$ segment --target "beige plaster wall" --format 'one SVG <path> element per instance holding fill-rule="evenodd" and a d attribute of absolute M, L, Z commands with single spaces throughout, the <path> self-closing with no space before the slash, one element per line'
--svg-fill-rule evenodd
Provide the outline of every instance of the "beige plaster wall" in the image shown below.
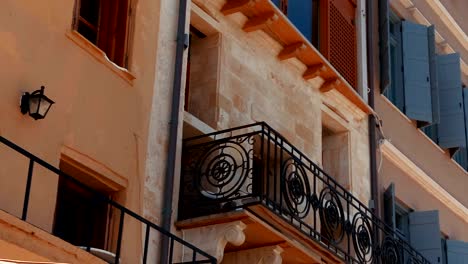
<path fill-rule="evenodd" d="M 422 211 L 439 210 L 439 219 L 441 231 L 451 239 L 466 241 L 468 241 L 468 230 L 466 227 L 466 219 L 462 219 L 443 203 L 428 192 L 409 177 L 402 170 L 397 167 L 390 161 L 384 158 L 381 169 L 382 175 L 380 178 L 380 188 L 382 192 L 393 182 L 395 182 L 396 198 L 405 205 L 416 211 Z"/>
<path fill-rule="evenodd" d="M 2 83 L 0 102 L 0 135 L 13 141 L 55 166 L 59 165 L 60 153 L 64 146 L 79 152 L 126 179 L 128 183 L 127 187 L 117 195 L 119 201 L 131 209 L 148 217 L 157 223 L 160 210 L 155 205 L 161 201 L 161 183 L 163 176 L 166 149 L 170 86 L 173 53 L 169 51 L 175 45 L 176 0 L 155 1 L 143 0 L 133 1 L 133 32 L 130 43 L 130 71 L 136 78 L 132 83 L 116 74 L 116 67 L 97 58 L 90 49 L 82 48 L 70 38 L 74 0 L 47 0 L 43 1 L 21 0 L 5 0 L 0 11 L 0 76 Z M 18 216 L 21 212 L 28 161 L 0 146 L 0 208 Z M 39 168 L 34 175 L 28 220 L 47 231 L 52 230 L 57 184 L 57 177 Z M 37 122 L 19 112 L 19 97 L 24 92 L 37 90 L 42 85 L 46 85 L 46 95 L 56 101 L 46 119 Z M 124 247 L 133 249 L 139 245 L 141 230 L 137 224 L 128 223 L 124 230 Z M 164 30 L 159 33 L 160 20 L 165 20 Z M 157 52 L 158 48 L 163 51 L 164 56 Z"/>
<path fill-rule="evenodd" d="M 456 199 L 466 207 L 468 204 L 468 198 L 466 195 L 466 187 L 468 184 L 468 173 L 451 159 L 448 154 L 441 149 L 435 144 L 408 119 L 385 98 L 379 95 L 376 98 L 376 109 L 383 121 L 383 130 L 386 138 L 397 148 L 436 182 Z M 445 204 L 443 204 L 430 193 L 426 191 L 418 185 L 407 175 L 384 158 L 379 174 L 380 184 L 380 190 L 384 191 L 392 181 L 394 182 L 397 190 L 397 198 L 414 210 L 440 210 L 440 220 L 442 231 L 454 239 L 468 240 L 468 233 L 466 229 L 466 219 L 461 219 Z"/>
<path fill-rule="evenodd" d="M 386 138 L 397 148 L 441 186 L 454 197 L 464 205 L 468 207 L 468 197 L 465 190 L 468 183 L 468 173 L 460 167 L 449 157 L 448 153 L 446 153 L 435 144 L 408 119 L 383 96 L 379 95 L 376 98 L 376 109 L 383 121 L 383 130 Z M 387 174 L 384 170 L 382 174 Z"/>
<path fill-rule="evenodd" d="M 440 0 L 440 1 L 455 20 L 463 30 L 465 33 L 468 32 L 468 21 L 466 18 L 466 12 L 468 9 L 468 2 L 463 0 Z"/>

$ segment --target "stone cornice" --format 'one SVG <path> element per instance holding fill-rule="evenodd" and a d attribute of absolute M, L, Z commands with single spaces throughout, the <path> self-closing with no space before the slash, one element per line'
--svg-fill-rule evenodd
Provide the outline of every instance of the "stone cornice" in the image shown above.
<path fill-rule="evenodd" d="M 468 209 L 436 182 L 405 155 L 392 144 L 388 140 L 384 140 L 380 147 L 380 149 L 385 157 L 404 172 L 419 185 L 429 193 L 431 194 L 467 223 L 468 223 Z"/>

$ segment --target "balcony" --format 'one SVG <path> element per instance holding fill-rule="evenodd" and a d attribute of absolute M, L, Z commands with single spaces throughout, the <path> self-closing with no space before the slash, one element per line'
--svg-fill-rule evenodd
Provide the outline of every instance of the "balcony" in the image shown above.
<path fill-rule="evenodd" d="M 24 257 L 26 252 L 40 261 L 49 260 L 71 263 L 143 263 L 152 262 L 159 250 L 154 241 L 168 240 L 168 263 L 216 263 L 216 259 L 200 249 L 173 234 L 108 197 L 103 195 L 10 141 L 0 135 L 0 156 L 3 162 L 10 162 L 14 165 L 5 163 L 1 165 L 2 178 L 15 175 L 5 168 L 24 167 L 25 177 L 18 175 L 7 180 L 22 186 L 13 186 L 25 190 L 20 195 L 23 199 L 18 201 L 9 196 L 7 205 L 13 212 L 0 207 L 0 244 L 7 245 L 17 249 L 21 253 L 11 255 Z M 74 189 L 86 194 L 87 200 L 82 200 L 71 204 L 66 200 L 58 201 L 57 205 L 40 203 L 33 194 L 40 193 L 41 200 L 45 197 L 56 194 L 41 193 L 40 184 L 57 182 L 66 181 L 68 185 L 72 185 Z M 69 207 L 74 212 L 85 206 L 90 212 L 84 216 L 85 221 L 71 221 L 74 225 L 66 225 L 71 222 L 59 222 L 57 210 L 60 206 Z M 43 224 L 46 212 L 55 209 L 55 219 L 53 231 L 48 228 L 40 228 Z M 105 215 L 109 215 L 102 224 L 94 221 L 93 214 L 104 207 L 106 211 Z M 99 241 L 95 235 L 104 230 L 106 237 L 105 248 L 95 248 Z M 0 191 L 5 193 L 9 192 L 3 184 Z M 73 236 L 63 230 L 75 232 Z M 6 201 L 2 201 L 4 206 Z"/>
<path fill-rule="evenodd" d="M 179 227 L 184 228 L 218 223 L 235 219 L 251 219 L 246 222 L 257 223 L 245 243 L 250 243 L 249 248 L 273 244 L 272 235 L 261 235 L 260 223 L 266 223 L 263 229 L 271 228 L 276 235 L 276 240 L 280 240 L 281 235 L 291 242 L 292 247 L 307 248 L 301 252 L 314 251 L 316 262 L 295 260 L 298 253 L 291 253 L 284 263 L 322 263 L 320 259 L 332 263 L 429 263 L 420 253 L 416 251 L 378 218 L 360 201 L 291 144 L 282 136 L 265 123 L 258 123 L 184 139 L 179 207 Z M 236 251 L 232 246 L 228 251 Z M 298 240 L 300 245 L 293 243 Z"/>

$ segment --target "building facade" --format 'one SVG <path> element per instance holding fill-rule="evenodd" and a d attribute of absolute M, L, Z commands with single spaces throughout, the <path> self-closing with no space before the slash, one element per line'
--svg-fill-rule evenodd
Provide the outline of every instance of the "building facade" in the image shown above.
<path fill-rule="evenodd" d="M 379 88 L 375 98 L 375 109 L 381 120 L 377 155 L 379 159 L 379 184 L 382 218 L 398 232 L 403 239 L 412 245 L 433 263 L 463 263 L 467 261 L 468 239 L 467 234 L 468 212 L 467 207 L 468 203 L 465 188 L 468 183 L 466 145 L 467 94 L 465 89 L 468 78 L 467 64 L 468 44 L 466 19 L 460 14 L 460 10 L 468 10 L 468 4 L 463 1 L 379 1 L 379 29 L 373 29 L 380 34 L 380 42 L 374 45 L 378 48 L 380 69 Z"/>
<path fill-rule="evenodd" d="M 7 0 L 0 10 L 0 75 L 3 80 L 0 117 L 0 261 L 37 263 L 409 263 L 460 263 L 466 255 L 467 200 L 463 194 L 466 172 L 450 158 L 453 154 L 462 166 L 467 163 L 465 127 L 448 131 L 446 150 L 438 147 L 440 133 L 433 135 L 431 131 L 444 131 L 446 120 L 458 125 L 443 110 L 444 72 L 453 72 L 433 63 L 431 55 L 459 52 L 458 78 L 466 80 L 466 36 L 460 12 L 466 5 L 449 1 L 430 3 L 419 1 L 312 0 L 308 1 L 286 0 L 137 0 L 77 0 L 36 2 Z M 432 30 L 425 27 L 428 85 L 415 85 L 426 99 L 413 104 L 424 109 L 411 117 L 407 107 L 398 111 L 396 92 L 390 48 L 392 21 L 397 18 L 434 26 Z M 438 234 L 440 251 L 417 241 L 430 241 L 424 221 L 416 228 L 410 220 L 415 217 L 437 219 L 438 229 L 431 225 L 430 231 Z M 411 72 L 400 75 L 404 105 L 413 94 L 406 76 L 419 75 Z M 434 69 L 442 72 L 436 80 L 432 77 Z M 440 45 L 429 45 L 431 35 Z M 402 42 L 396 45 L 408 45 L 403 31 Z M 379 129 L 375 132 L 373 125 L 378 118 Z M 429 137 L 417 129 L 424 126 Z M 440 107 L 433 103 L 436 93 Z M 54 101 L 49 110 L 47 98 Z"/>

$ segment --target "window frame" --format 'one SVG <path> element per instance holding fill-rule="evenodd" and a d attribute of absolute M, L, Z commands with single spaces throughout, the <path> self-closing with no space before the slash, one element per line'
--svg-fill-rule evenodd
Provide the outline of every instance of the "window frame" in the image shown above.
<path fill-rule="evenodd" d="M 81 4 L 83 0 L 75 0 L 72 24 L 72 30 L 79 34 L 104 53 L 109 60 L 120 67 L 129 69 L 130 49 L 130 42 L 134 24 L 133 13 L 133 0 L 114 0 L 109 2 L 115 3 L 119 5 L 125 6 L 125 14 L 121 10 L 117 9 L 117 14 L 114 14 L 115 18 L 112 22 L 107 21 L 108 27 L 117 27 L 125 25 L 123 33 L 120 29 L 114 31 L 124 36 L 113 33 L 107 33 L 107 35 L 100 31 L 103 23 L 102 14 L 104 0 L 99 1 L 99 8 L 98 12 L 97 25 L 94 25 L 81 16 Z M 80 22 L 84 23 L 86 27 L 92 29 L 88 26 L 93 26 L 96 33 L 95 41 L 85 36 L 79 29 Z M 111 47 L 106 47 L 110 41 L 112 42 Z M 121 23 L 121 19 L 125 16 L 125 22 Z M 105 44 L 101 44 L 103 39 Z M 116 38 L 121 38 L 120 40 L 116 40 Z"/>
<path fill-rule="evenodd" d="M 404 95 L 401 99 L 401 101 L 399 104 L 396 92 L 397 92 L 395 85 L 398 81 L 396 80 L 402 80 L 403 76 L 402 67 L 403 67 L 402 56 L 403 50 L 402 52 L 401 23 L 402 19 L 392 11 L 390 9 L 389 14 L 390 33 L 389 36 L 390 60 L 390 84 L 383 94 L 386 98 L 404 114 L 405 110 L 404 108 L 405 102 Z M 404 85 L 402 88 L 404 93 Z M 394 51 L 392 54 L 392 47 Z"/>
<path fill-rule="evenodd" d="M 321 14 L 323 10 L 321 10 L 323 4 L 320 4 L 321 0 L 309 0 L 312 1 L 312 8 L 311 12 L 312 16 L 311 23 L 312 35 L 310 36 L 305 36 L 311 43 L 312 45 L 318 49 L 320 48 L 320 40 L 322 37 L 323 32 L 322 31 L 320 27 L 321 23 L 320 24 L 321 18 Z M 277 5 L 281 12 L 287 16 L 288 16 L 288 5 L 290 0 L 279 0 L 279 5 Z"/>

